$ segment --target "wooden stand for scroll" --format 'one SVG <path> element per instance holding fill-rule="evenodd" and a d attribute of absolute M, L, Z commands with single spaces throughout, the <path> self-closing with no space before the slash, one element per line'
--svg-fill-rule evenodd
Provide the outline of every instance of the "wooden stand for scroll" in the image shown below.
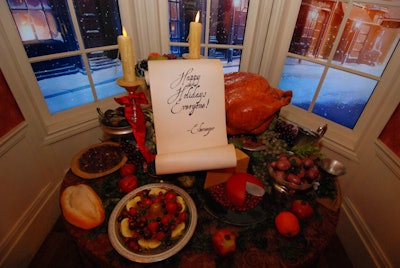
<path fill-rule="evenodd" d="M 226 128 L 225 109 L 224 76 L 221 62 L 217 60 L 203 59 L 199 60 L 183 60 L 149 61 L 149 68 L 150 88 L 154 118 L 157 149 L 156 161 L 156 174 L 168 174 L 204 170 L 208 170 L 235 167 L 237 163 L 235 149 L 233 145 L 228 144 Z"/>

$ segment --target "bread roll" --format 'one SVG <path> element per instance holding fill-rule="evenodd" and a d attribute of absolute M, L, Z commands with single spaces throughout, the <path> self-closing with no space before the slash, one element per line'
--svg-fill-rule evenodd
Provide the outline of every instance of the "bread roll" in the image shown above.
<path fill-rule="evenodd" d="M 60 201 L 63 214 L 66 220 L 73 225 L 83 229 L 88 230 L 96 227 L 103 223 L 105 218 L 105 213 L 103 205 L 101 200 L 95 191 L 89 186 L 85 184 L 79 184 L 77 185 L 70 186 L 64 189 L 61 195 Z"/>

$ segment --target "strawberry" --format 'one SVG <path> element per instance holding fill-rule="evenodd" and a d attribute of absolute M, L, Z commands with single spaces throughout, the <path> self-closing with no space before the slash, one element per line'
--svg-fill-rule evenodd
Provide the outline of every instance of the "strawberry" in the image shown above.
<path fill-rule="evenodd" d="M 166 205 L 166 210 L 167 210 L 169 214 L 175 214 L 173 213 L 177 212 L 178 208 L 178 204 L 174 202 L 167 202 Z"/>
<path fill-rule="evenodd" d="M 176 194 L 174 192 L 170 191 L 168 191 L 165 195 L 165 201 L 170 202 L 175 202 L 176 200 Z"/>
<path fill-rule="evenodd" d="M 165 234 L 162 232 L 158 232 L 157 234 L 156 232 L 155 238 L 160 241 L 165 237 Z"/>
<path fill-rule="evenodd" d="M 159 225 L 158 222 L 154 221 L 153 222 L 149 222 L 147 226 L 149 230 L 153 233 L 156 233 Z"/>
<path fill-rule="evenodd" d="M 179 220 L 183 222 L 185 221 L 187 216 L 187 212 L 180 212 L 178 216 Z"/>
<path fill-rule="evenodd" d="M 170 223 L 171 219 L 171 215 L 167 214 L 168 215 L 164 215 L 161 219 L 161 223 L 165 226 L 166 226 Z"/>

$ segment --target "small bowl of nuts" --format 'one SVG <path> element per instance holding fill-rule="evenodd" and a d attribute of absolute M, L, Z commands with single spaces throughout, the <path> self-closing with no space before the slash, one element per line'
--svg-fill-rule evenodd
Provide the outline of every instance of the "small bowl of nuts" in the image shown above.
<path fill-rule="evenodd" d="M 297 191 L 301 191 L 306 190 L 312 187 L 314 182 L 320 178 L 320 173 L 319 169 L 317 165 L 317 161 L 311 158 L 307 157 L 301 157 L 294 155 L 286 156 L 288 155 L 280 155 L 275 161 L 271 162 L 268 166 L 268 171 L 270 175 L 274 181 L 274 185 L 277 190 L 281 192 L 293 193 Z"/>

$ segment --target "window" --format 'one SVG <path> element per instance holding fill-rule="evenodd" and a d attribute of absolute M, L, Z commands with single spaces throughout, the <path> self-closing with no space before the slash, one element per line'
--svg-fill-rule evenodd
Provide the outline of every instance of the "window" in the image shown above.
<path fill-rule="evenodd" d="M 187 39 L 189 29 L 189 25 L 194 19 L 198 11 L 200 12 L 200 21 L 203 26 L 201 54 L 205 57 L 212 58 L 219 58 L 223 63 L 225 72 L 229 72 L 238 71 L 243 47 L 244 37 L 249 0 L 168 0 L 169 8 L 170 53 L 180 56 L 188 52 Z"/>
<path fill-rule="evenodd" d="M 400 8 L 392 6 L 351 2 L 311 0 L 303 0 L 300 9 L 279 85 L 280 88 L 293 90 L 292 104 L 304 110 L 335 122 L 350 129 L 354 128 L 374 92 L 395 49 L 399 42 L 400 30 Z"/>
<path fill-rule="evenodd" d="M 118 52 L 117 37 L 122 31 L 117 0 L 106 0 L 102 1 L 94 0 L 76 0 L 72 1 L 62 0 L 51 1 L 47 0 L 8 0 L 8 4 L 42 94 L 50 114 L 54 114 L 66 110 L 103 99 L 124 92 L 124 89 L 115 84 L 115 80 L 122 76 L 122 68 L 117 60 Z"/>

